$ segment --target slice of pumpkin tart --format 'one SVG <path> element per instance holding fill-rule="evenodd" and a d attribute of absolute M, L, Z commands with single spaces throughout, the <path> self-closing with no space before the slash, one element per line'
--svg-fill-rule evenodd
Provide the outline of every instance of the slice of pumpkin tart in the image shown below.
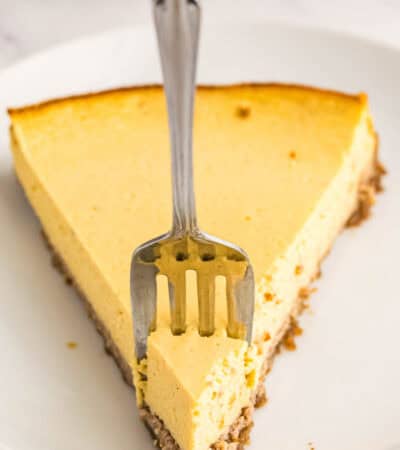
<path fill-rule="evenodd" d="M 137 365 L 134 353 L 129 285 L 130 255 L 138 244 L 168 229 L 172 215 L 167 120 L 164 97 L 161 87 L 138 87 L 52 101 L 48 103 L 10 111 L 12 145 L 17 175 L 54 251 L 84 298 L 127 380 L 136 385 L 138 404 L 160 447 L 166 449 L 197 450 L 239 448 L 247 441 L 253 404 L 262 402 L 263 393 L 261 381 L 280 342 L 301 308 L 301 294 L 318 272 L 320 263 L 339 232 L 349 220 L 354 223 L 364 216 L 380 178 L 376 161 L 376 139 L 365 95 L 352 96 L 303 87 L 280 85 L 238 85 L 225 87 L 200 87 L 196 97 L 194 143 L 196 190 L 200 225 L 211 233 L 237 243 L 247 250 L 255 269 L 256 283 L 255 319 L 252 346 L 225 336 L 226 316 L 222 292 L 217 292 L 217 331 L 213 337 L 199 337 L 197 330 L 197 301 L 194 287 L 188 290 L 189 328 L 183 336 L 172 336 L 169 327 L 168 301 L 164 291 L 160 291 L 157 329 L 149 338 L 147 360 Z"/>

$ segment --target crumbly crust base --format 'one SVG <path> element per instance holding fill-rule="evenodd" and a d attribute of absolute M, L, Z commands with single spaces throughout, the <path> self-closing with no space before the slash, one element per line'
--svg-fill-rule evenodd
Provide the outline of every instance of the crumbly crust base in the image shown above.
<path fill-rule="evenodd" d="M 298 300 L 286 322 L 282 326 L 281 331 L 276 338 L 276 344 L 271 346 L 273 352 L 266 357 L 258 385 L 253 395 L 249 406 L 243 408 L 238 418 L 233 422 L 228 431 L 224 434 L 211 446 L 211 450 L 242 450 L 249 442 L 250 432 L 253 425 L 252 417 L 254 409 L 263 406 L 267 401 L 264 380 L 271 367 L 275 355 L 279 353 L 281 347 L 288 338 L 293 339 L 297 325 L 296 318 L 304 308 L 304 301 L 308 294 L 304 288 L 299 291 Z M 64 276 L 66 283 L 73 286 L 81 298 L 89 316 L 93 321 L 99 334 L 103 337 L 104 345 L 106 352 L 113 357 L 121 372 L 123 378 L 129 385 L 133 386 L 132 372 L 129 365 L 114 342 L 108 330 L 99 318 L 80 288 L 74 280 L 62 258 L 51 245 L 47 237 L 43 231 L 43 236 L 52 255 L 52 262 L 55 268 Z M 358 206 L 348 219 L 346 226 L 351 227 L 358 225 L 370 216 L 370 210 L 374 203 L 375 193 L 382 192 L 381 178 L 386 172 L 383 166 L 376 157 L 372 176 L 360 186 Z M 155 445 L 164 450 L 181 450 L 162 420 L 153 413 L 148 406 L 144 405 L 140 410 L 140 415 L 153 437 Z M 320 276 L 318 271 L 316 277 Z"/>

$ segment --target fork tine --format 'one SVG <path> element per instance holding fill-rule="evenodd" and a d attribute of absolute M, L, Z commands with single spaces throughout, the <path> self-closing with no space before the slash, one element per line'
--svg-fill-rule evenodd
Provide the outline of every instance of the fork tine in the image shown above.
<path fill-rule="evenodd" d="M 240 337 L 240 331 L 239 331 L 236 308 L 235 300 L 234 283 L 231 276 L 227 275 L 226 278 L 226 291 L 227 305 L 228 327 L 227 331 L 229 336 L 235 338 Z"/>
<path fill-rule="evenodd" d="M 170 305 L 171 323 L 171 330 L 174 335 L 178 335 L 184 333 L 186 329 L 186 274 L 184 270 L 175 272 L 173 280 L 168 277 L 168 284 Z"/>
<path fill-rule="evenodd" d="M 199 314 L 199 334 L 202 336 L 209 336 L 213 334 L 215 329 L 215 278 L 211 274 L 200 271 L 197 274 L 197 283 Z"/>
<path fill-rule="evenodd" d="M 254 275 L 252 267 L 249 263 L 248 265 L 244 277 L 241 279 L 233 281 L 231 277 L 228 276 L 226 281 L 227 291 L 228 327 L 228 334 L 230 337 L 237 338 L 246 339 L 249 345 L 251 344 L 252 332 L 252 322 L 254 307 Z"/>
<path fill-rule="evenodd" d="M 151 331 L 155 330 L 156 324 L 157 298 L 157 293 L 156 276 L 158 272 L 158 268 L 152 264 L 141 263 L 134 255 L 131 267 L 131 292 L 134 328 L 136 357 L 140 360 L 146 355 L 147 345 L 147 338 Z"/>

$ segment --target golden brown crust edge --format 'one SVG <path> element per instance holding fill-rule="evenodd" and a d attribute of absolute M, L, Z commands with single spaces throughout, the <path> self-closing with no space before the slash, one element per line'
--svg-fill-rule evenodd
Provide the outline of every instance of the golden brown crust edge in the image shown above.
<path fill-rule="evenodd" d="M 304 297 L 300 292 L 291 316 L 288 321 L 283 327 L 273 354 L 268 355 L 264 364 L 264 369 L 250 405 L 242 409 L 241 414 L 231 426 L 226 434 L 220 437 L 218 441 L 211 446 L 212 450 L 242 450 L 249 441 L 250 432 L 253 425 L 252 415 L 254 409 L 263 405 L 267 402 L 264 384 L 264 379 L 271 366 L 272 360 L 279 351 L 280 345 L 291 332 L 296 323 L 296 318 L 302 311 Z M 103 337 L 105 349 L 114 359 L 119 368 L 124 379 L 129 385 L 133 386 L 131 369 L 115 344 L 108 330 L 98 317 L 78 285 L 74 281 L 61 257 L 56 252 L 44 235 L 52 256 L 53 265 L 64 275 L 66 282 L 74 287 L 83 301 L 89 316 L 93 321 L 99 334 Z M 356 226 L 369 217 L 371 208 L 374 203 L 375 193 L 382 191 L 381 179 L 386 172 L 376 155 L 372 176 L 360 186 L 358 206 L 347 222 L 346 226 Z M 157 446 L 164 450 L 181 450 L 179 446 L 163 423 L 161 419 L 151 412 L 150 407 L 144 406 L 140 411 L 140 416 L 151 433 Z"/>
<path fill-rule="evenodd" d="M 197 86 L 197 89 L 203 90 L 226 89 L 234 89 L 240 87 L 280 87 L 290 89 L 298 89 L 339 96 L 355 100 L 363 104 L 367 103 L 367 94 L 363 93 L 353 94 L 336 91 L 334 90 L 299 84 L 271 82 L 266 83 L 262 82 L 243 82 L 239 83 L 210 85 L 206 84 Z M 158 84 L 144 84 L 142 85 L 128 86 L 111 89 L 89 92 L 89 93 L 73 95 L 54 99 L 47 100 L 22 107 L 8 107 L 7 112 L 10 116 L 32 110 L 38 109 L 67 101 L 89 98 L 115 93 L 138 90 L 144 90 L 149 89 L 162 88 L 162 85 Z"/>

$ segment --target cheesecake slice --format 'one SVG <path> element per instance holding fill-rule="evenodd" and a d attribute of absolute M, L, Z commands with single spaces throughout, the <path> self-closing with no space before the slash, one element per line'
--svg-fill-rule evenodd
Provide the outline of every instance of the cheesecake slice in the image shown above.
<path fill-rule="evenodd" d="M 211 337 L 199 337 L 197 330 L 195 280 L 190 281 L 188 291 L 188 331 L 182 336 L 172 336 L 170 331 L 167 293 L 160 282 L 157 330 L 149 338 L 147 359 L 137 363 L 134 352 L 129 284 L 130 255 L 137 245 L 169 229 L 172 216 L 168 128 L 164 96 L 161 87 L 138 87 L 52 101 L 43 104 L 10 111 L 12 146 L 17 176 L 42 225 L 46 236 L 62 268 L 80 292 L 127 381 L 135 385 L 138 405 L 159 446 L 164 449 L 205 450 L 209 448 L 234 450 L 247 442 L 253 407 L 263 402 L 263 377 L 270 367 L 272 357 L 300 311 L 307 286 L 318 273 L 321 261 L 346 223 L 355 224 L 367 215 L 379 182 L 380 168 L 376 161 L 377 142 L 365 95 L 348 95 L 309 88 L 283 85 L 239 85 L 223 87 L 200 87 L 196 98 L 194 139 L 195 179 L 200 226 L 206 231 L 236 243 L 248 251 L 255 270 L 256 282 L 255 320 L 252 345 L 227 337 L 225 304 L 222 284 L 218 284 L 216 314 L 217 332 Z"/>

